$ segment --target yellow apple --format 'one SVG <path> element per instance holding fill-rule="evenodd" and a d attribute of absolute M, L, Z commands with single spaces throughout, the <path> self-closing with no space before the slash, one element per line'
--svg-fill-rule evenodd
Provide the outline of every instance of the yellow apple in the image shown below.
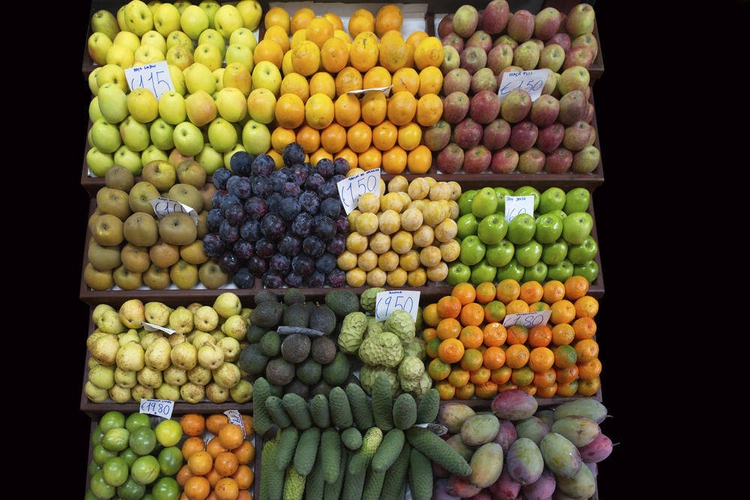
<path fill-rule="evenodd" d="M 185 97 L 175 90 L 170 90 L 163 93 L 160 98 L 158 104 L 159 115 L 167 124 L 176 125 L 186 120 L 187 116 L 185 101 Z"/>
<path fill-rule="evenodd" d="M 119 7 L 116 13 L 116 17 L 118 25 L 121 31 L 127 31 L 128 29 L 125 19 L 125 5 L 121 5 L 123 6 Z"/>
<path fill-rule="evenodd" d="M 198 45 L 195 50 L 193 55 L 195 63 L 200 63 L 208 67 L 212 71 L 218 68 L 222 67 L 223 58 L 221 53 L 217 47 L 213 44 L 208 42 L 205 42 Z"/>
<path fill-rule="evenodd" d="M 244 20 L 241 13 L 234 4 L 223 4 L 216 12 L 214 16 L 214 27 L 225 39 L 229 39 L 232 32 L 237 29 L 244 26 Z"/>
<path fill-rule="evenodd" d="M 87 44 L 87 52 L 93 61 L 100 66 L 106 64 L 106 55 L 109 49 L 112 45 L 112 41 L 105 33 L 99 32 L 94 32 L 88 37 Z"/>
<path fill-rule="evenodd" d="M 114 153 L 122 144 L 122 140 L 118 126 L 111 123 L 102 117 L 93 122 L 89 132 L 89 138 L 91 145 L 95 147 L 102 153 Z"/>
<path fill-rule="evenodd" d="M 180 154 L 187 157 L 191 157 L 196 155 L 202 151 L 205 141 L 201 129 L 190 121 L 186 121 L 176 124 L 173 136 L 175 147 Z"/>
<path fill-rule="evenodd" d="M 193 55 L 193 51 L 187 49 L 181 45 L 176 45 L 167 50 L 165 57 L 166 62 L 170 65 L 174 65 L 182 70 L 194 63 Z"/>
<path fill-rule="evenodd" d="M 242 44 L 236 43 L 228 45 L 225 55 L 225 61 L 227 66 L 233 63 L 237 62 L 241 63 L 248 68 L 251 73 L 254 67 L 253 51 L 249 46 Z"/>
<path fill-rule="evenodd" d="M 124 17 L 126 25 L 130 31 L 140 37 L 149 30 L 153 29 L 153 14 L 149 6 L 141 0 L 130 0 L 125 6 Z"/>
<path fill-rule="evenodd" d="M 199 90 L 203 90 L 209 94 L 211 94 L 215 91 L 216 85 L 216 81 L 211 69 L 199 62 L 194 62 L 193 64 L 183 70 L 183 74 L 186 88 L 188 93 L 192 94 Z M 270 61 L 271 66 L 275 67 Z"/>
<path fill-rule="evenodd" d="M 214 20 L 215 14 L 221 6 L 218 1 L 214 0 L 202 0 L 199 4 L 199 6 L 206 14 L 209 20 L 209 27 L 214 29 Z"/>
<path fill-rule="evenodd" d="M 98 119 L 103 117 L 99 108 L 98 100 L 98 96 L 95 95 L 91 100 L 89 106 L 88 110 L 88 114 L 89 118 L 92 123 Z"/>
<path fill-rule="evenodd" d="M 242 143 L 247 152 L 256 156 L 267 152 L 271 147 L 271 133 L 267 125 L 263 124 L 251 119 L 246 122 L 242 131 Z"/>
<path fill-rule="evenodd" d="M 99 107 L 102 115 L 109 123 L 118 124 L 125 119 L 128 115 L 127 95 L 118 85 L 112 82 L 108 82 L 99 86 L 98 99 Z"/>
<path fill-rule="evenodd" d="M 105 153 L 100 151 L 94 145 L 86 152 L 86 163 L 91 174 L 95 177 L 99 177 L 103 178 L 108 168 L 114 164 L 113 153 Z"/>
<path fill-rule="evenodd" d="M 168 50 L 176 45 L 181 45 L 192 53 L 194 50 L 194 43 L 190 38 L 185 32 L 180 30 L 177 30 L 172 32 L 166 37 L 167 49 Z"/>
<path fill-rule="evenodd" d="M 238 132 L 233 123 L 219 116 L 208 124 L 207 134 L 209 143 L 218 153 L 223 153 L 232 149 L 238 143 Z"/>
<path fill-rule="evenodd" d="M 210 94 L 203 90 L 199 90 L 190 94 L 185 98 L 185 104 L 188 120 L 200 128 L 212 121 L 216 117 L 218 113 L 215 100 Z"/>
<path fill-rule="evenodd" d="M 116 16 L 110 11 L 106 9 L 100 9 L 93 14 L 90 20 L 91 33 L 98 32 L 105 34 L 111 42 L 120 30 Z"/>
<path fill-rule="evenodd" d="M 129 48 L 134 52 L 141 44 L 139 36 L 134 33 L 130 31 L 120 31 L 113 40 L 113 44 L 123 45 Z"/>
<path fill-rule="evenodd" d="M 236 30 L 231 34 L 228 41 L 229 45 L 236 44 L 248 45 L 253 52 L 257 44 L 257 39 L 252 31 L 248 28 L 243 27 Z"/>
<path fill-rule="evenodd" d="M 130 151 L 141 153 L 151 142 L 148 125 L 137 120 L 132 116 L 127 116 L 124 120 L 119 123 L 119 128 L 123 143 Z"/>
<path fill-rule="evenodd" d="M 216 170 L 224 165 L 224 154 L 217 151 L 215 149 L 210 143 L 205 143 L 201 151 L 195 156 L 195 160 L 199 162 L 203 167 L 208 175 L 212 175 Z"/>
<path fill-rule="evenodd" d="M 227 63 L 222 78 L 223 87 L 234 87 L 241 91 L 245 98 L 248 97 L 252 88 L 252 81 L 251 70 L 244 64 L 240 62 Z"/>
<path fill-rule="evenodd" d="M 223 76 L 225 69 L 224 67 L 219 67 L 212 71 L 216 82 L 216 87 L 212 95 L 215 99 L 217 94 L 224 86 L 223 80 Z"/>
<path fill-rule="evenodd" d="M 239 122 L 247 116 L 248 110 L 248 100 L 238 88 L 230 86 L 226 86 L 218 91 L 215 101 L 219 116 L 230 122 L 235 123 Z"/>
<path fill-rule="evenodd" d="M 171 150 L 174 146 L 173 136 L 174 130 L 174 125 L 166 122 L 163 118 L 159 117 L 152 122 L 149 128 L 149 133 L 152 145 L 156 146 L 159 150 Z"/>
<path fill-rule="evenodd" d="M 152 161 L 157 160 L 168 161 L 168 155 L 166 151 L 158 148 L 155 144 L 151 143 L 146 149 L 141 152 L 141 161 L 142 165 L 145 165 Z"/>
<path fill-rule="evenodd" d="M 279 69 L 272 61 L 260 61 L 255 66 L 252 72 L 252 76 L 253 88 L 266 88 L 272 91 L 277 98 L 279 96 L 282 77 Z"/>
<path fill-rule="evenodd" d="M 177 7 L 171 3 L 162 3 L 155 8 L 153 12 L 153 19 L 154 29 L 164 36 L 166 38 L 170 33 L 181 29 L 180 20 L 180 13 Z"/>
<path fill-rule="evenodd" d="M 162 53 L 166 54 L 167 49 L 166 44 L 166 38 L 162 34 L 155 30 L 150 30 L 141 37 L 141 45 L 151 45 L 159 49 Z"/>
<path fill-rule="evenodd" d="M 113 157 L 115 164 L 120 165 L 128 169 L 135 175 L 140 175 L 142 168 L 141 156 L 140 151 L 131 150 L 127 145 L 123 144 L 113 155 Z"/>
<path fill-rule="evenodd" d="M 226 51 L 226 40 L 217 30 L 212 28 L 208 28 L 201 33 L 196 43 L 196 48 L 202 44 L 209 43 L 215 46 L 219 51 L 223 59 Z"/>
<path fill-rule="evenodd" d="M 247 99 L 247 105 L 248 113 L 251 119 L 263 124 L 270 124 L 274 119 L 274 113 L 277 99 L 271 90 L 264 88 L 254 88 Z"/>
<path fill-rule="evenodd" d="M 179 93 L 184 96 L 187 92 L 183 71 L 178 67 L 172 64 L 168 64 L 168 67 L 173 87 L 173 89 Z"/>
<path fill-rule="evenodd" d="M 150 45 L 142 45 L 134 52 L 134 60 L 132 66 L 135 67 L 160 61 L 165 61 L 165 55 L 161 50 L 154 46 Z"/>
<path fill-rule="evenodd" d="M 182 11 L 180 19 L 181 30 L 189 36 L 191 40 L 197 40 L 201 32 L 209 27 L 209 18 L 207 13 L 198 5 L 189 5 Z"/>
<path fill-rule="evenodd" d="M 159 101 L 153 93 L 148 89 L 143 87 L 139 87 L 127 94 L 127 98 L 128 110 L 131 116 L 142 123 L 149 123 L 156 119 L 159 115 Z"/>
<path fill-rule="evenodd" d="M 182 13 L 185 9 L 187 7 L 193 3 L 189 0 L 175 0 L 177 1 L 173 2 L 175 7 L 177 7 L 179 12 Z"/>
<path fill-rule="evenodd" d="M 263 14 L 261 3 L 256 0 L 240 0 L 236 5 L 236 7 L 242 16 L 244 27 L 254 32 L 259 27 Z"/>
<path fill-rule="evenodd" d="M 238 141 L 237 145 L 229 151 L 228 151 L 223 154 L 224 162 L 224 167 L 229 169 L 231 164 L 231 156 L 235 153 L 239 151 L 246 151 L 242 143 Z"/>
<path fill-rule="evenodd" d="M 102 68 L 102 66 L 96 66 L 89 74 L 87 78 L 88 85 L 91 92 L 95 97 L 98 92 L 97 76 L 99 72 Z"/>
<path fill-rule="evenodd" d="M 104 84 L 109 82 L 115 84 L 124 92 L 128 92 L 129 88 L 124 68 L 116 64 L 112 63 L 113 64 L 106 64 L 98 69 L 96 73 L 96 81 L 97 89 L 100 89 Z"/>
<path fill-rule="evenodd" d="M 135 59 L 133 50 L 126 46 L 114 43 L 109 49 L 106 56 L 106 64 L 115 64 L 124 69 L 131 68 Z"/>

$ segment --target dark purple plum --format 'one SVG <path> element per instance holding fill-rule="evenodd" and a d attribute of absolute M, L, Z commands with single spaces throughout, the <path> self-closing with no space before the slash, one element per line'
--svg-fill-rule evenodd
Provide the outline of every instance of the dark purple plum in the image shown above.
<path fill-rule="evenodd" d="M 248 270 L 256 277 L 261 277 L 267 270 L 267 264 L 266 259 L 256 254 L 251 257 L 248 261 L 247 266 Z"/>
<path fill-rule="evenodd" d="M 269 176 L 269 180 L 271 181 L 274 191 L 280 192 L 284 184 L 289 181 L 289 177 L 286 172 L 284 168 L 277 170 L 273 171 Z"/>
<path fill-rule="evenodd" d="M 318 214 L 320 205 L 320 201 L 317 195 L 313 192 L 309 191 L 305 191 L 300 195 L 299 202 L 300 200 L 301 209 L 309 214 L 314 215 Z"/>
<path fill-rule="evenodd" d="M 292 268 L 294 272 L 298 274 L 304 278 L 310 276 L 314 272 L 315 268 L 315 263 L 314 259 L 310 256 L 303 253 L 300 253 L 292 259 Z"/>
<path fill-rule="evenodd" d="M 291 259 L 288 257 L 280 253 L 276 253 L 270 258 L 268 263 L 269 269 L 277 273 L 284 275 L 288 274 L 291 268 Z"/>
<path fill-rule="evenodd" d="M 234 175 L 227 180 L 227 190 L 242 200 L 244 200 L 251 196 L 252 192 L 252 183 L 249 177 L 245 177 L 237 175 Z"/>
<path fill-rule="evenodd" d="M 330 181 L 334 182 L 336 184 L 345 178 L 346 178 L 345 175 L 336 173 L 333 177 L 331 177 Z"/>
<path fill-rule="evenodd" d="M 337 230 L 337 234 L 348 234 L 350 230 L 350 222 L 347 216 L 342 214 L 337 217 L 334 220 Z"/>
<path fill-rule="evenodd" d="M 279 288 L 283 287 L 284 283 L 284 276 L 269 270 L 263 274 L 262 279 L 263 285 L 267 288 Z"/>
<path fill-rule="evenodd" d="M 226 209 L 226 207 L 233 203 L 238 203 L 242 204 L 243 202 L 234 194 L 228 191 L 221 199 L 219 204 L 213 204 L 212 207 L 219 207 L 222 211 L 223 214 Z"/>
<path fill-rule="evenodd" d="M 296 142 L 292 142 L 285 147 L 282 153 L 282 158 L 285 165 L 290 166 L 299 163 L 303 163 L 305 160 L 305 153 L 301 145 Z"/>
<path fill-rule="evenodd" d="M 331 159 L 327 158 L 321 158 L 316 165 L 317 172 L 321 174 L 326 180 L 330 179 L 335 173 L 335 168 Z"/>
<path fill-rule="evenodd" d="M 325 242 L 330 241 L 333 236 L 337 233 L 337 227 L 334 221 L 328 217 L 320 214 L 314 217 L 313 230 L 313 234 Z"/>
<path fill-rule="evenodd" d="M 252 171 L 252 164 L 256 157 L 249 152 L 240 150 L 233 153 L 230 159 L 230 168 L 232 172 L 238 176 L 246 177 L 250 175 Z"/>
<path fill-rule="evenodd" d="M 300 288 L 303 284 L 303 278 L 295 273 L 291 272 L 285 276 L 284 280 L 287 287 L 296 288 Z"/>
<path fill-rule="evenodd" d="M 205 235 L 202 239 L 203 249 L 207 256 L 212 257 L 218 257 L 222 255 L 226 250 L 227 246 L 223 239 L 219 236 L 218 232 L 210 232 Z"/>
<path fill-rule="evenodd" d="M 338 158 L 334 159 L 334 170 L 335 174 L 345 175 L 350 169 L 349 161 L 342 157 Z"/>
<path fill-rule="evenodd" d="M 227 251 L 220 256 L 218 260 L 219 267 L 225 272 L 229 274 L 233 274 L 240 269 L 241 264 L 239 260 L 235 254 L 231 251 Z"/>
<path fill-rule="evenodd" d="M 255 220 L 260 220 L 267 213 L 268 209 L 267 203 L 265 199 L 257 196 L 253 196 L 244 201 L 244 207 L 248 218 Z"/>
<path fill-rule="evenodd" d="M 239 201 L 234 201 L 224 205 L 225 208 L 221 208 L 225 219 L 229 224 L 236 226 L 240 226 L 244 222 L 246 218 L 246 214 L 243 203 Z"/>
<path fill-rule="evenodd" d="M 270 240 L 275 241 L 282 237 L 286 230 L 286 224 L 283 218 L 278 213 L 270 212 L 265 215 L 261 221 L 261 231 L 264 236 Z"/>
<path fill-rule="evenodd" d="M 255 248 L 255 254 L 260 257 L 264 259 L 270 258 L 276 251 L 276 244 L 272 241 L 264 237 L 256 241 Z"/>
<path fill-rule="evenodd" d="M 276 246 L 279 253 L 290 258 L 295 256 L 301 252 L 302 246 L 301 240 L 295 236 L 291 234 L 285 234 L 278 242 Z"/>
<path fill-rule="evenodd" d="M 280 201 L 278 209 L 278 213 L 285 221 L 290 222 L 294 220 L 300 212 L 301 208 L 299 200 L 295 197 L 285 197 Z"/>
<path fill-rule="evenodd" d="M 302 243 L 302 248 L 303 252 L 312 257 L 316 259 L 320 257 L 325 253 L 326 247 L 325 243 L 316 236 L 312 235 L 305 238 Z"/>
<path fill-rule="evenodd" d="M 257 156 L 252 163 L 251 170 L 251 175 L 256 176 L 268 177 L 275 169 L 275 160 L 269 155 L 264 153 Z"/>
<path fill-rule="evenodd" d="M 225 167 L 220 167 L 213 172 L 212 177 L 212 181 L 218 190 L 225 190 L 227 180 L 234 174 L 231 170 Z"/>
<path fill-rule="evenodd" d="M 237 256 L 241 263 L 246 263 L 255 253 L 254 247 L 254 243 L 241 237 L 233 244 L 232 249 L 233 253 Z"/>
<path fill-rule="evenodd" d="M 240 289 L 248 289 L 253 288 L 255 278 L 253 274 L 247 267 L 242 267 L 233 275 L 232 279 L 233 283 Z"/>
<path fill-rule="evenodd" d="M 343 207 L 341 202 L 338 197 L 329 197 L 322 200 L 320 207 L 320 213 L 332 219 L 336 219 L 340 214 Z"/>
<path fill-rule="evenodd" d="M 302 191 L 299 185 L 291 181 L 286 181 L 281 190 L 282 195 L 286 197 L 298 197 Z"/>
<path fill-rule="evenodd" d="M 325 284 L 326 278 L 324 274 L 314 269 L 311 274 L 304 279 L 305 285 L 311 288 L 322 288 Z"/>
<path fill-rule="evenodd" d="M 330 240 L 327 245 L 326 250 L 333 255 L 338 256 L 346 249 L 346 238 L 343 234 L 337 233 Z"/>
<path fill-rule="evenodd" d="M 336 288 L 343 287 L 346 283 L 346 272 L 340 269 L 336 268 L 331 271 L 326 277 L 326 284 L 331 287 Z"/>
<path fill-rule="evenodd" d="M 252 187 L 253 195 L 262 197 L 267 198 L 273 191 L 273 187 L 272 183 L 268 177 L 258 176 L 254 176 L 252 179 Z"/>
<path fill-rule="evenodd" d="M 309 235 L 312 229 L 313 216 L 308 213 L 303 211 L 299 213 L 292 223 L 290 227 L 292 233 L 298 237 L 303 238 Z"/>
<path fill-rule="evenodd" d="M 212 196 L 211 204 L 212 208 L 219 208 L 223 200 L 229 193 L 226 189 L 221 189 L 214 192 Z"/>
<path fill-rule="evenodd" d="M 280 192 L 272 192 L 266 199 L 267 206 L 269 212 L 278 212 L 279 203 L 283 197 Z"/>
<path fill-rule="evenodd" d="M 240 238 L 239 226 L 234 225 L 230 224 L 226 219 L 221 224 L 218 234 L 224 242 L 230 245 L 232 244 Z"/>
<path fill-rule="evenodd" d="M 318 193 L 322 199 L 331 198 L 336 198 L 338 201 L 338 188 L 337 183 L 332 180 L 327 180 L 323 185 L 318 188 Z"/>
<path fill-rule="evenodd" d="M 289 179 L 300 187 L 304 185 L 309 175 L 308 169 L 305 165 L 300 163 L 301 164 L 296 164 L 290 167 L 285 167 L 290 171 L 289 175 Z"/>
<path fill-rule="evenodd" d="M 219 207 L 213 208 L 207 212 L 206 217 L 206 222 L 209 232 L 218 232 L 221 222 L 225 219 Z"/>
<path fill-rule="evenodd" d="M 330 274 L 333 270 L 337 268 L 337 258 L 331 253 L 326 251 L 320 258 L 316 260 L 315 266 L 318 271 L 326 275 Z"/>
<path fill-rule="evenodd" d="M 318 192 L 321 186 L 322 186 L 327 182 L 318 172 L 314 172 L 314 173 L 308 176 L 306 180 L 304 185 L 306 191 Z"/>
<path fill-rule="evenodd" d="M 260 228 L 260 220 L 250 219 L 244 222 L 240 228 L 240 236 L 247 241 L 254 242 L 261 238 L 262 234 Z"/>

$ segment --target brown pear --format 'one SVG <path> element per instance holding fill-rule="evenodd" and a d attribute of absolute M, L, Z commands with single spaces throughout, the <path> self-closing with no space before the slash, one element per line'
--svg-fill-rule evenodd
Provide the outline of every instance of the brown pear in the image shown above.
<path fill-rule="evenodd" d="M 132 171 L 122 165 L 116 164 L 108 168 L 105 174 L 105 185 L 108 187 L 120 189 L 128 193 L 135 183 L 135 177 Z"/>
<path fill-rule="evenodd" d="M 146 286 L 154 290 L 164 290 L 171 284 L 171 280 L 169 276 L 169 270 L 166 268 L 162 268 L 152 263 L 149 267 L 143 274 L 143 281 Z"/>
<path fill-rule="evenodd" d="M 163 217 L 159 222 L 159 235 L 165 242 L 180 246 L 192 243 L 197 237 L 197 226 L 196 222 L 191 216 L 184 212 L 172 212 Z"/>
<path fill-rule="evenodd" d="M 135 212 L 125 220 L 123 228 L 124 237 L 126 241 L 138 247 L 149 247 L 156 243 L 159 237 L 159 225 L 154 216 L 146 212 Z"/>

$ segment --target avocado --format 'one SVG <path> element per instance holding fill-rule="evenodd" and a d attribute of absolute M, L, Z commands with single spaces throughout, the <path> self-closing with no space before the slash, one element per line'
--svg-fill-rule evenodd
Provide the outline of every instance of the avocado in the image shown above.
<path fill-rule="evenodd" d="M 253 343 L 243 348 L 238 359 L 238 367 L 244 372 L 250 375 L 259 375 L 263 373 L 269 360 L 269 357 L 263 354 L 258 343 Z"/>
<path fill-rule="evenodd" d="M 296 366 L 296 377 L 299 381 L 308 386 L 311 386 L 317 383 L 322 377 L 322 365 L 316 361 L 312 357 L 308 357 L 306 360 Z"/>
<path fill-rule="evenodd" d="M 351 360 L 348 355 L 338 350 L 332 362 L 324 366 L 322 375 L 324 380 L 331 386 L 341 386 L 349 378 L 351 367 Z"/>
<path fill-rule="evenodd" d="M 310 316 L 309 323 L 309 328 L 319 331 L 326 335 L 331 334 L 336 327 L 337 317 L 334 311 L 327 305 L 323 304 L 324 305 L 318 305 L 313 311 Z"/>
<path fill-rule="evenodd" d="M 330 337 L 322 336 L 314 339 L 311 346 L 311 358 L 322 365 L 325 365 L 332 362 L 338 350 L 335 342 Z"/>
<path fill-rule="evenodd" d="M 289 304 L 285 310 L 282 321 L 283 325 L 288 326 L 301 327 L 306 328 L 309 324 L 309 318 L 310 314 L 304 303 L 296 302 L 295 303 Z"/>
<path fill-rule="evenodd" d="M 250 316 L 251 324 L 259 326 L 268 329 L 274 328 L 279 325 L 282 319 L 284 311 L 284 305 L 275 301 L 264 301 L 257 305 L 253 310 Z"/>
<path fill-rule="evenodd" d="M 273 386 L 277 386 L 282 387 L 291 382 L 295 376 L 295 366 L 282 357 L 276 357 L 268 361 L 265 372 L 267 381 Z"/>
<path fill-rule="evenodd" d="M 309 337 L 302 333 L 293 333 L 286 336 L 281 343 L 280 351 L 283 358 L 294 364 L 302 362 L 309 357 L 311 346 L 311 341 Z"/>
<path fill-rule="evenodd" d="M 331 309 L 337 317 L 342 318 L 351 312 L 359 311 L 360 307 L 360 302 L 358 296 L 350 290 L 344 289 L 332 289 L 327 292 L 325 296 L 325 302 Z"/>
<path fill-rule="evenodd" d="M 270 358 L 277 356 L 280 352 L 280 347 L 282 342 L 281 337 L 275 330 L 270 330 L 261 337 L 259 344 L 261 352 L 265 355 Z"/>
<path fill-rule="evenodd" d="M 284 294 L 283 298 L 283 302 L 288 305 L 291 305 L 296 303 L 300 303 L 304 304 L 306 302 L 306 298 L 303 292 L 298 288 L 288 288 Z"/>

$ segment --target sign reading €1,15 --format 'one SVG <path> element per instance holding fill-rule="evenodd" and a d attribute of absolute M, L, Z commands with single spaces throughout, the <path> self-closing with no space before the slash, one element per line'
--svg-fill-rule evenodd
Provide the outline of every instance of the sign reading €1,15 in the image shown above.
<path fill-rule="evenodd" d="M 131 91 L 137 88 L 145 88 L 149 90 L 159 99 L 163 93 L 175 89 L 171 79 L 171 75 L 166 60 L 125 69 L 126 78 Z"/>

